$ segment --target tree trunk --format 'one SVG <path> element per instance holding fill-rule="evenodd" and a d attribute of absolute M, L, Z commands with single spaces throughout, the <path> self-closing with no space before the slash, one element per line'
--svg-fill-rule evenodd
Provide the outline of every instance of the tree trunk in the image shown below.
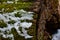
<path fill-rule="evenodd" d="M 52 33 L 46 31 L 48 30 L 52 30 L 47 28 L 50 26 L 46 27 L 47 22 L 46 21 L 50 22 L 48 21 L 51 21 L 53 23 L 54 22 L 55 23 L 53 27 L 54 28 L 58 28 L 56 27 L 58 26 L 54 27 L 57 22 L 59 22 L 58 7 L 58 0 L 36 0 L 36 1 L 33 6 L 33 11 L 37 13 L 38 15 L 36 23 L 37 31 L 37 40 L 51 40 L 51 37 Z M 53 22 L 51 20 L 52 18 Z M 52 25 L 51 24 L 51 26 L 52 26 Z M 50 36 L 50 34 L 51 34 L 51 35 Z"/>

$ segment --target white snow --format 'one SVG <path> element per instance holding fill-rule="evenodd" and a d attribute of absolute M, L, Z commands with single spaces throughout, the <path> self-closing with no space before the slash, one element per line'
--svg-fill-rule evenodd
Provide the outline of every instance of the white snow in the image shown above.
<path fill-rule="evenodd" d="M 60 29 L 57 30 L 59 31 L 55 34 L 51 36 L 53 37 L 52 40 L 60 40 Z"/>
<path fill-rule="evenodd" d="M 28 28 L 31 27 L 32 23 L 31 23 L 24 22 L 19 25 L 24 28 Z"/>
<path fill-rule="evenodd" d="M 12 1 L 7 1 L 8 4 L 13 3 L 15 2 Z"/>
<path fill-rule="evenodd" d="M 2 35 L 2 37 L 6 38 L 10 37 L 8 38 L 13 38 L 10 40 L 14 40 L 14 36 L 11 32 L 10 34 L 8 33 L 12 31 L 10 30 L 13 28 L 15 28 L 17 32 L 20 36 L 24 36 L 25 38 L 25 39 L 34 37 L 27 34 L 27 30 L 24 28 L 28 28 L 31 27 L 32 23 L 30 21 L 29 23 L 25 21 L 23 22 L 19 21 L 22 20 L 32 20 L 33 18 L 33 12 L 27 12 L 22 9 L 23 10 L 15 10 L 14 12 L 8 13 L 0 14 L 0 20 L 3 20 L 7 25 L 7 27 L 1 28 L 0 29 L 1 33 L 0 31 L 0 35 Z M 20 13 L 22 17 L 15 17 L 14 13 L 15 15 L 18 11 Z M 16 23 L 12 24 L 7 23 L 11 20 L 14 20 L 15 22 Z M 19 28 L 22 27 L 22 31 L 24 33 L 21 33 L 21 30 L 20 32 Z M 5 30 L 7 33 L 8 34 L 4 34 Z"/>

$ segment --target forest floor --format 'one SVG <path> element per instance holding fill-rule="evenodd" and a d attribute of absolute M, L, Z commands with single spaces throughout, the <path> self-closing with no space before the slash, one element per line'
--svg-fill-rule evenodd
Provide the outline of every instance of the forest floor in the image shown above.
<path fill-rule="evenodd" d="M 13 12 L 14 10 L 20 10 L 20 9 L 23 9 L 28 11 L 29 10 L 29 8 L 31 6 L 32 3 L 31 2 L 19 2 L 16 4 L 14 2 L 13 4 L 8 4 L 6 3 L 5 5 L 4 3 L 0 4 L 0 13 L 8 13 L 8 12 Z M 15 40 L 36 40 L 36 25 L 33 23 L 33 25 L 29 28 L 29 30 L 28 30 L 28 34 L 32 35 L 34 37 L 30 39 L 25 39 L 24 37 L 18 35 L 15 29 L 12 29 L 14 35 L 14 38 Z M 0 36 L 0 40 L 9 40 L 9 38 L 4 38 L 2 36 Z M 36 15 L 35 15 L 36 16 Z M 36 17 L 35 17 L 36 18 Z M 4 24 L 4 23 L 3 23 Z"/>

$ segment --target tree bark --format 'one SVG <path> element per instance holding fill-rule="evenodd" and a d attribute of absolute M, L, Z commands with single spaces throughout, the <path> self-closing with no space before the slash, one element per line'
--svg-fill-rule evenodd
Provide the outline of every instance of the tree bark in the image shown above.
<path fill-rule="evenodd" d="M 45 21 L 50 21 L 51 19 L 55 22 L 54 23 L 57 21 L 58 23 L 59 19 L 58 8 L 58 0 L 36 0 L 36 1 L 33 6 L 33 11 L 37 13 L 38 15 L 36 23 L 37 31 L 37 40 L 51 40 L 50 33 L 46 31 L 47 27 L 46 29 L 46 24 L 47 22 Z M 55 17 L 56 19 L 55 21 L 54 19 Z M 53 17 L 53 20 L 52 18 Z M 53 22 L 52 21 L 52 23 L 53 23 Z M 57 29 L 57 26 L 56 27 Z M 50 30 L 51 30 L 51 29 L 50 28 Z"/>

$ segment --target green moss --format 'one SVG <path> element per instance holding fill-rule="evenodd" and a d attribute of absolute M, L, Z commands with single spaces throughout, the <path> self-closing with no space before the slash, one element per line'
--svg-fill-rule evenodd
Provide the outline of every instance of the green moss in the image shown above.
<path fill-rule="evenodd" d="M 0 37 L 0 40 L 9 40 L 11 39 L 7 38 Z"/>
<path fill-rule="evenodd" d="M 5 7 L 5 11 L 3 12 L 11 12 L 15 9 L 14 8 L 13 4 L 6 4 Z"/>
<path fill-rule="evenodd" d="M 26 20 L 21 20 L 19 21 L 24 22 Z"/>
<path fill-rule="evenodd" d="M 26 22 L 32 22 L 32 20 L 26 20 Z"/>
<path fill-rule="evenodd" d="M 28 33 L 28 34 L 33 36 L 34 37 L 30 40 L 36 40 L 36 25 L 34 24 L 29 28 Z"/>
<path fill-rule="evenodd" d="M 12 31 L 11 32 L 13 33 L 14 37 L 15 40 L 25 40 L 25 38 L 19 35 L 18 34 L 16 30 L 17 29 L 12 28 Z"/>
<path fill-rule="evenodd" d="M 19 13 L 15 14 L 15 17 L 21 17 L 21 14 L 18 12 Z"/>
<path fill-rule="evenodd" d="M 21 22 L 25 22 L 24 21 L 28 22 L 32 22 L 32 20 L 21 20 Z"/>
<path fill-rule="evenodd" d="M 12 24 L 16 23 L 15 22 L 14 20 L 11 20 L 7 23 Z"/>
<path fill-rule="evenodd" d="M 7 25 L 4 21 L 0 20 L 0 28 L 8 27 L 7 26 Z"/>
<path fill-rule="evenodd" d="M 14 10 L 21 10 L 19 9 L 29 10 L 30 5 L 31 7 L 32 2 L 19 2 L 16 4 L 12 3 L 14 4 L 0 4 L 1 5 L 0 8 L 1 11 L 3 7 L 5 9 L 4 12 L 12 12 Z"/>
<path fill-rule="evenodd" d="M 19 30 L 22 32 L 20 33 L 24 33 L 22 31 L 22 27 L 19 27 Z"/>

